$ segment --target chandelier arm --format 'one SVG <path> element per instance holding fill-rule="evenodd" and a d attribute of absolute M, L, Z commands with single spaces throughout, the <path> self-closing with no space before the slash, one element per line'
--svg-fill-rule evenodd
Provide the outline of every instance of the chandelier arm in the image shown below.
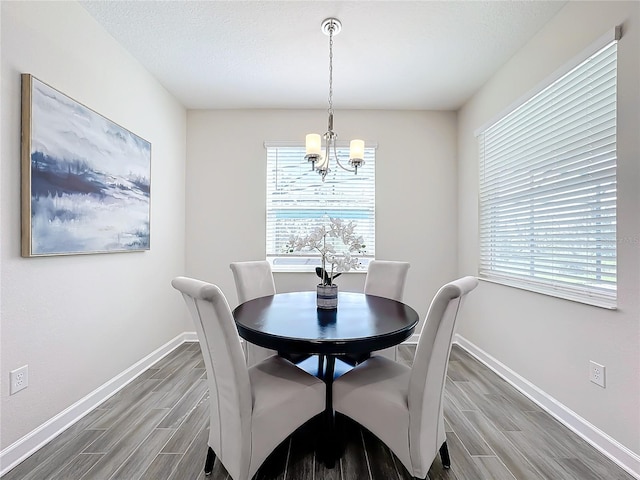
<path fill-rule="evenodd" d="M 337 154 L 337 151 L 335 141 L 333 144 L 333 150 L 334 158 L 338 166 L 344 170 L 352 173 L 357 171 L 354 169 L 350 169 L 342 165 Z"/>

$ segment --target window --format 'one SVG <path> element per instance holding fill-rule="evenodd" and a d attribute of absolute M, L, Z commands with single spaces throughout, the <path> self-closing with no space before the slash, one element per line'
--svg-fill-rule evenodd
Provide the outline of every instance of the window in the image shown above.
<path fill-rule="evenodd" d="M 480 247 L 479 276 L 491 281 L 607 308 L 616 308 L 616 79 L 617 43 L 613 41 L 488 128 L 479 134 L 480 160 Z"/>
<path fill-rule="evenodd" d="M 329 217 L 357 223 L 356 233 L 364 238 L 367 253 L 358 255 L 364 265 L 375 256 L 375 147 L 365 147 L 364 164 L 356 174 L 342 170 L 332 159 L 329 172 L 323 183 L 320 175 L 312 169 L 310 164 L 304 160 L 305 148 L 301 145 L 268 144 L 266 145 L 267 155 L 266 248 L 267 260 L 271 262 L 275 271 L 311 271 L 320 264 L 320 258 L 312 252 L 302 251 L 285 256 L 285 246 L 291 235 L 305 234 L 317 226 L 328 225 Z M 337 153 L 343 165 L 348 166 L 349 145 L 338 145 Z M 337 250 L 344 246 L 338 241 L 335 245 Z"/>

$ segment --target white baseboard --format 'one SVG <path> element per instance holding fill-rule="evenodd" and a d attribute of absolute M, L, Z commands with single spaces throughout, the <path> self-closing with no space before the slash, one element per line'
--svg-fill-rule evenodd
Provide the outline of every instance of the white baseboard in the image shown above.
<path fill-rule="evenodd" d="M 538 405 L 572 431 L 586 441 L 603 454 L 609 458 L 635 478 L 640 480 L 640 456 L 623 445 L 555 399 L 465 338 L 456 333 L 454 342 L 492 370 L 510 384 Z"/>
<path fill-rule="evenodd" d="M 184 342 L 197 340 L 196 332 L 184 332 L 156 350 L 141 360 L 84 397 L 37 428 L 15 442 L 0 452 L 0 475 L 3 475 L 34 452 L 75 423 L 103 402 L 116 393 L 155 363 Z"/>
<path fill-rule="evenodd" d="M 182 335 L 182 342 L 180 343 L 189 342 L 197 342 L 199 341 L 197 335 L 198 334 L 194 331 L 190 332 L 184 332 Z"/>

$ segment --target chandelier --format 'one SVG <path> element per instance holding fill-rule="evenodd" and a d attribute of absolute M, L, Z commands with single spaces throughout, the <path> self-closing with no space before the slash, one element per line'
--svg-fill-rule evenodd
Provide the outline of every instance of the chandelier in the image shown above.
<path fill-rule="evenodd" d="M 312 170 L 316 170 L 322 177 L 323 183 L 327 174 L 330 170 L 329 165 L 332 155 L 337 165 L 344 170 L 357 174 L 357 169 L 364 164 L 364 141 L 359 139 L 351 140 L 350 145 L 349 164 L 352 169 L 343 166 L 338 157 L 336 150 L 336 143 L 337 135 L 333 129 L 333 103 L 332 99 L 333 93 L 333 36 L 338 34 L 342 28 L 341 22 L 335 18 L 326 18 L 321 25 L 321 29 L 324 34 L 329 36 L 329 85 L 328 108 L 328 129 L 323 136 L 325 142 L 324 149 L 324 156 L 322 153 L 321 135 L 315 133 L 307 134 L 305 143 L 306 151 L 305 159 L 312 164 Z"/>

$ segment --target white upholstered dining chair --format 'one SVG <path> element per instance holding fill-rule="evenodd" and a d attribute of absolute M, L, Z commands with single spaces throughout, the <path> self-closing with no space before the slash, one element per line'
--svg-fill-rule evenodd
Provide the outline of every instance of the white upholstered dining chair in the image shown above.
<path fill-rule="evenodd" d="M 390 448 L 414 478 L 424 479 L 439 451 L 444 468 L 449 468 L 450 462 L 444 427 L 443 410 L 444 388 L 450 351 L 457 317 L 465 296 L 479 284 L 475 277 L 468 276 L 442 286 L 431 302 L 416 350 L 412 368 L 380 356 L 373 356 L 339 378 L 333 383 L 333 403 L 335 410 L 351 418 L 372 432 Z"/>
<path fill-rule="evenodd" d="M 217 286 L 194 279 L 183 277 L 178 277 L 172 280 L 172 286 L 181 292 L 194 322 L 204 359 L 209 387 L 210 417 L 208 448 L 204 474 L 211 474 L 216 455 L 233 480 L 250 480 L 269 454 L 287 437 L 301 425 L 324 410 L 326 389 L 322 381 L 298 368 L 280 356 L 272 356 L 248 368 L 245 362 L 237 330 L 226 298 Z"/>
<path fill-rule="evenodd" d="M 230 265 L 233 275 L 236 287 L 238 302 L 243 303 L 249 300 L 265 296 L 274 295 L 276 291 L 271 266 L 268 261 L 244 261 L 242 262 L 232 262 Z M 272 355 L 277 354 L 276 351 L 245 342 L 246 363 L 250 366 Z"/>
<path fill-rule="evenodd" d="M 364 287 L 364 293 L 392 299 L 398 301 L 402 301 L 405 287 L 407 274 L 410 266 L 409 262 L 395 261 L 372 260 L 369 264 Z M 394 346 L 375 352 L 376 355 L 382 355 L 393 360 L 397 360 L 397 346 Z"/>

